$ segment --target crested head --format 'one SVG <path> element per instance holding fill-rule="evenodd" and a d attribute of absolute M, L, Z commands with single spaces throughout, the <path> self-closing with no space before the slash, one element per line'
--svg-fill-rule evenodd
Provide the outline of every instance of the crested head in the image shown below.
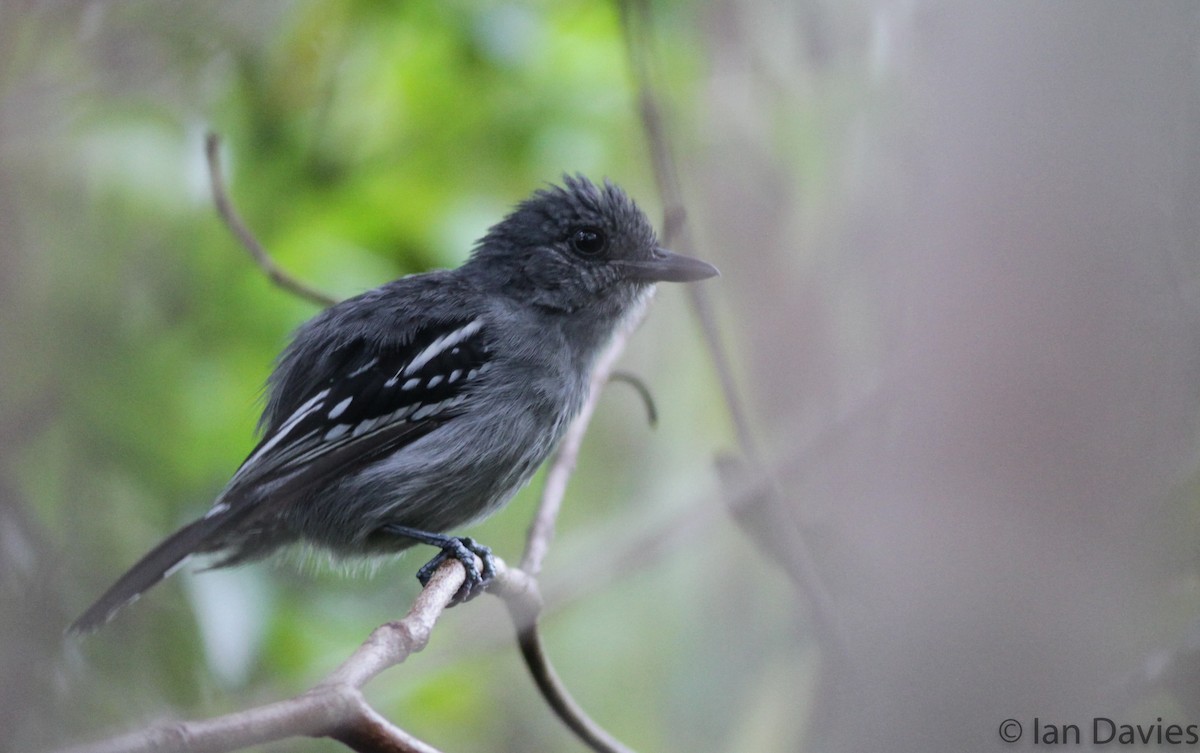
<path fill-rule="evenodd" d="M 564 175 L 563 182 L 537 191 L 482 237 L 464 270 L 499 293 L 510 293 L 545 308 L 569 311 L 590 307 L 621 313 L 654 282 L 700 279 L 717 273 L 711 266 L 661 250 L 651 223 L 634 201 L 619 187 L 606 180 L 601 187 L 581 175 Z"/>
<path fill-rule="evenodd" d="M 563 185 L 551 185 L 537 192 L 518 207 L 511 218 L 528 214 L 531 219 L 540 219 L 546 231 L 569 237 L 578 229 L 590 229 L 603 237 L 592 240 L 593 248 L 579 250 L 587 257 L 603 256 L 610 259 L 635 258 L 649 258 L 658 244 L 654 229 L 644 213 L 624 190 L 606 179 L 601 187 L 579 174 L 563 176 Z"/>
<path fill-rule="evenodd" d="M 490 228 L 475 250 L 475 257 L 509 256 L 534 247 L 555 248 L 564 254 L 599 261 L 624 258 L 650 258 L 657 245 L 656 235 L 646 215 L 622 189 L 606 180 L 601 188 L 581 175 L 564 175 L 562 185 L 550 185 L 537 191 L 500 222 Z M 589 230 L 595 237 L 583 237 Z"/>

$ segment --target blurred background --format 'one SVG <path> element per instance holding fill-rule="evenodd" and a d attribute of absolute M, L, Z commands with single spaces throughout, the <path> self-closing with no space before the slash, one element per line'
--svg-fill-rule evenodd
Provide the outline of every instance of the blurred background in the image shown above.
<path fill-rule="evenodd" d="M 1003 749 L 996 728 L 1007 718 L 1089 726 L 1096 715 L 1127 723 L 1200 724 L 1197 413 L 1200 390 L 1200 9 L 1191 3 L 825 1 L 684 2 L 664 0 L 637 7 L 634 51 L 651 65 L 697 248 L 724 276 L 705 285 L 745 411 L 740 437 L 685 289 L 665 287 L 621 363 L 655 394 L 661 418 L 653 430 L 634 391 L 619 383 L 606 390 L 571 486 L 542 581 L 550 603 L 543 630 L 559 672 L 585 709 L 637 751 L 949 751 Z M 203 155 L 204 133 L 220 133 L 231 198 L 284 269 L 339 298 L 405 274 L 459 264 L 488 225 L 542 183 L 574 170 L 620 182 L 655 219 L 663 216 L 619 10 L 611 3 L 286 1 L 162 3 L 9 0 L 0 6 L 0 723 L 0 750 L 38 750 L 170 719 L 202 718 L 297 694 L 334 668 L 377 624 L 403 614 L 416 592 L 417 555 L 361 572 L 263 564 L 173 578 L 85 642 L 63 642 L 60 631 L 129 565 L 176 526 L 202 513 L 253 444 L 261 386 L 289 332 L 317 308 L 270 285 L 215 215 Z M 445 614 L 428 649 L 372 682 L 366 694 L 395 723 L 445 751 L 582 750 L 539 699 L 520 662 L 502 605 L 486 598 Z M 507 509 L 471 532 L 511 562 L 519 558 L 541 477 Z M 332 741 L 290 740 L 262 750 L 337 751 Z"/>

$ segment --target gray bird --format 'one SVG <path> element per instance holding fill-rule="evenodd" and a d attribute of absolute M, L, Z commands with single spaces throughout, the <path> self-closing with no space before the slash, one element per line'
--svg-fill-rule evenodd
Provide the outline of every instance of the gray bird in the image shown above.
<path fill-rule="evenodd" d="M 218 567 L 262 558 L 287 545 L 305 543 L 344 557 L 392 553 L 422 542 L 443 550 L 417 573 L 423 584 L 449 556 L 463 561 L 468 577 L 456 601 L 478 594 L 495 574 L 491 550 L 467 538 L 442 533 L 488 516 L 506 503 L 547 457 L 585 401 L 593 363 L 620 325 L 641 307 L 657 281 L 696 281 L 719 274 L 710 264 L 661 249 L 647 217 L 619 187 L 607 182 L 601 188 L 581 176 L 564 176 L 564 185 L 540 190 L 487 232 L 462 267 L 404 277 L 332 306 L 300 327 L 268 380 L 268 399 L 260 423 L 262 438 L 203 517 L 175 532 L 136 563 L 68 629 L 76 634 L 93 630 L 197 553 L 216 553 Z"/>

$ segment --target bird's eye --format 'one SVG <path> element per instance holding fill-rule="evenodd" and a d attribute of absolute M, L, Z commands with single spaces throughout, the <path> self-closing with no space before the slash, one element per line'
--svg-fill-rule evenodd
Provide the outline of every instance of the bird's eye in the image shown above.
<path fill-rule="evenodd" d="M 570 244 L 575 251 L 584 256 L 595 256 L 603 251 L 608 240 L 602 230 L 592 227 L 584 227 L 574 231 L 570 238 Z"/>

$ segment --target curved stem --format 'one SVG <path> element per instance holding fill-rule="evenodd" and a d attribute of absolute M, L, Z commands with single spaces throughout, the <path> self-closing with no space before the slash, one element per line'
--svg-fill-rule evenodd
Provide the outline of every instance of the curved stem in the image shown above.
<path fill-rule="evenodd" d="M 226 190 L 219 155 L 220 140 L 217 134 L 209 132 L 205 140 L 205 149 L 214 200 L 219 213 L 228 228 L 239 240 L 255 262 L 274 284 L 300 297 L 324 306 L 335 304 L 337 299 L 303 283 L 290 276 L 277 265 L 238 214 L 231 201 Z"/>

